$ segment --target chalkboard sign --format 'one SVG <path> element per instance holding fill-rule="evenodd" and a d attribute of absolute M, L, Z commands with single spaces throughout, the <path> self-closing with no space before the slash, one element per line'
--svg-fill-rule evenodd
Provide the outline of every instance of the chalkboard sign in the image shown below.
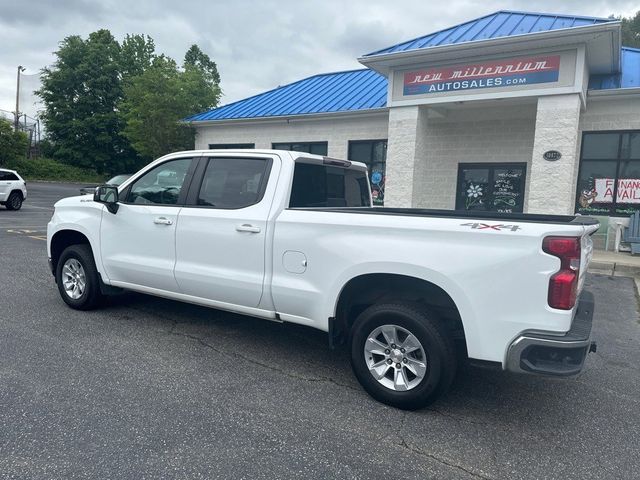
<path fill-rule="evenodd" d="M 522 213 L 524 204 L 526 164 L 522 163 L 512 164 L 491 163 L 485 164 L 463 164 L 459 164 L 456 204 L 456 209 L 463 210 L 490 211 L 508 213 Z"/>

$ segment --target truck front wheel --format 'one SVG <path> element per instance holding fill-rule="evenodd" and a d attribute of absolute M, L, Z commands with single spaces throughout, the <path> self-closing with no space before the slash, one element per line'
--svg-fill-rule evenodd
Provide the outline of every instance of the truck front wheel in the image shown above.
<path fill-rule="evenodd" d="M 455 375 L 456 367 L 456 357 L 453 343 L 447 330 L 436 316 L 410 304 L 378 304 L 368 308 L 359 315 L 353 325 L 351 336 L 351 362 L 354 373 L 363 387 L 372 397 L 384 403 L 401 409 L 412 410 L 421 408 L 431 403 L 448 390 Z"/>
<path fill-rule="evenodd" d="M 68 246 L 61 254 L 57 264 L 56 273 L 56 282 L 62 299 L 72 308 L 80 310 L 87 310 L 97 307 L 102 297 L 100 289 L 99 276 L 90 246 L 85 244 Z"/>

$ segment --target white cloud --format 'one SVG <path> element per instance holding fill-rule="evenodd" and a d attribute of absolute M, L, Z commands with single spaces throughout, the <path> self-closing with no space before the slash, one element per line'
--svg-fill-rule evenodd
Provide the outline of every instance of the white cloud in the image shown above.
<path fill-rule="evenodd" d="M 508 5 L 492 0 L 481 2 L 458 0 L 437 3 L 418 0 L 391 2 L 387 0 L 257 1 L 238 0 L 221 2 L 159 0 L 113 0 L 98 2 L 86 0 L 33 0 L 27 3 L 10 0 L 0 0 L 0 46 L 0 109 L 11 110 L 15 109 L 15 78 L 17 64 L 25 65 L 30 74 L 53 62 L 53 53 L 64 36 L 79 34 L 83 36 L 100 28 L 108 28 L 120 40 L 127 33 L 145 33 L 155 39 L 157 49 L 180 61 L 190 44 L 197 43 L 217 62 L 222 78 L 223 104 L 318 73 L 359 67 L 356 56 L 502 9 L 563 13 L 589 16 L 630 15 L 639 7 L 636 1 L 569 0 L 561 3 L 548 0 L 511 1 Z"/>

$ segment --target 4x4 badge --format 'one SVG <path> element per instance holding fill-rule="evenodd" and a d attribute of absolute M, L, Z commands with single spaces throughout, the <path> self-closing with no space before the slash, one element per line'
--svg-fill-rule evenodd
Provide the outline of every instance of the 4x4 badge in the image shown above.
<path fill-rule="evenodd" d="M 459 226 L 468 226 L 474 229 L 485 230 L 485 229 L 501 231 L 502 230 L 509 230 L 514 232 L 521 229 L 521 227 L 517 225 L 494 224 L 478 223 L 464 223 Z"/>

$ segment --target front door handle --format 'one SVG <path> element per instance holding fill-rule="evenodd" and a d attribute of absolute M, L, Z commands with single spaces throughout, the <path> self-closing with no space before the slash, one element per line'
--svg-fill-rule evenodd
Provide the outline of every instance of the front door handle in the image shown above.
<path fill-rule="evenodd" d="M 236 231 L 241 232 L 260 233 L 261 230 L 260 227 L 255 226 L 248 224 L 244 224 L 240 225 L 236 225 Z"/>
<path fill-rule="evenodd" d="M 172 225 L 173 223 L 173 221 L 164 217 L 156 217 L 154 220 L 155 225 L 156 224 L 165 225 Z"/>

